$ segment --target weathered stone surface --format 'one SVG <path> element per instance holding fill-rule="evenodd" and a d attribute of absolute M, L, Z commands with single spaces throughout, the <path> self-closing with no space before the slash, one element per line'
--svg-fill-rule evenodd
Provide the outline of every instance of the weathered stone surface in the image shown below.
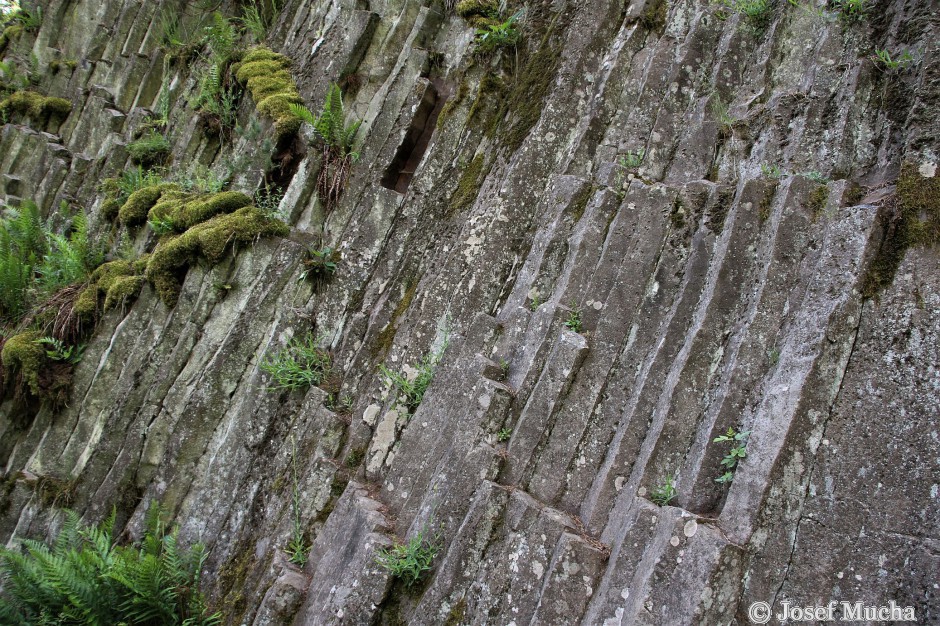
<path fill-rule="evenodd" d="M 0 131 L 0 201 L 35 200 L 47 217 L 65 204 L 86 209 L 97 232 L 111 242 L 98 184 L 128 166 L 127 146 L 163 97 L 169 95 L 170 174 L 192 174 L 201 165 L 251 196 L 264 180 L 285 185 L 276 213 L 293 227 L 289 237 L 236 250 L 216 265 L 190 268 L 177 307 L 167 309 L 152 288 L 101 318 L 76 371 L 69 403 L 59 411 L 0 399 L 0 538 L 40 536 L 57 527 L 59 501 L 39 492 L 44 476 L 67 483 L 70 505 L 92 522 L 114 510 L 129 536 L 139 534 L 147 507 L 159 500 L 180 525 L 182 540 L 206 543 L 205 588 L 229 624 L 745 624 L 750 602 L 803 605 L 839 600 L 914 605 L 920 624 L 938 619 L 940 269 L 936 246 L 914 245 L 903 253 L 895 278 L 873 298 L 863 295 L 868 267 L 893 244 L 900 165 L 911 162 L 927 187 L 938 176 L 939 30 L 934 3 L 896 0 L 873 2 L 865 18 L 850 21 L 815 3 L 775 3 L 763 26 L 707 1 L 538 0 L 527 4 L 519 46 L 490 56 L 475 53 L 475 29 L 442 2 L 309 0 L 286 4 L 265 43 L 289 57 L 302 100 L 316 110 L 333 81 L 343 84 L 349 118 L 362 118 L 351 176 L 338 204 L 325 208 L 316 191 L 320 152 L 309 129 L 280 146 L 248 97 L 235 109 L 240 129 L 230 137 L 214 136 L 190 107 L 208 60 L 163 62 L 159 4 L 49 0 L 41 27 L 9 43 L 2 56 L 24 74 L 36 55 L 35 89 L 71 100 L 73 112 L 55 129 L 6 123 Z M 331 351 L 334 375 L 320 389 L 273 392 L 259 364 L 274 350 L 310 331 Z M 422 534 L 438 549 L 429 574 L 410 589 L 376 563 L 379 550 Z M 378 367 L 409 375 L 449 341 L 420 404 L 410 411 Z M 751 432 L 730 486 L 716 482 L 729 446 L 713 441 L 730 427 Z M 337 271 L 323 282 L 297 281 L 309 248 L 337 250 Z M 284 558 L 297 516 L 312 550 L 302 572 Z M 913 52 L 913 61 L 893 70 L 871 59 L 872 49 Z M 417 151 L 432 88 L 441 101 L 429 141 Z M 408 185 L 382 185 L 387 173 L 408 156 Z M 155 242 L 147 228 L 123 237 L 138 254 Z M 678 493 L 666 506 L 653 501 L 670 475 Z M 182 24 L 205 32 L 194 4 Z M 75 68 L 45 71 L 53 59 L 74 59 Z"/>

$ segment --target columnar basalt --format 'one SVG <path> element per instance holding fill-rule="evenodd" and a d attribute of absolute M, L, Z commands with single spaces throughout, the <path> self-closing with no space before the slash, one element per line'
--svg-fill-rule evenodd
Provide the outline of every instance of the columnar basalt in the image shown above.
<path fill-rule="evenodd" d="M 921 624 L 938 621 L 940 358 L 939 27 L 936 4 L 914 0 L 871 0 L 860 17 L 819 1 L 769 2 L 760 14 L 742 10 L 747 3 L 700 0 L 537 0 L 527 3 L 412 1 L 297 0 L 283 4 L 262 43 L 241 32 L 231 57 L 232 128 L 223 133 L 192 110 L 209 68 L 206 43 L 169 47 L 159 16 L 175 10 L 183 32 L 202 33 L 212 18 L 190 4 L 48 0 L 39 27 L 7 37 L 2 59 L 30 77 L 29 96 L 11 90 L 0 138 L 0 199 L 11 206 L 33 199 L 46 217 L 81 206 L 112 256 L 87 285 L 98 318 L 64 403 L 26 402 L 6 386 L 0 405 L 0 538 L 43 537 L 59 528 L 63 499 L 44 497 L 36 476 L 68 486 L 68 505 L 93 523 L 116 511 L 119 528 L 139 537 L 148 507 L 159 501 L 181 528 L 181 540 L 207 544 L 203 586 L 229 624 L 625 624 L 747 623 L 751 603 L 814 605 L 836 600 L 912 606 Z M 333 83 L 342 89 L 348 122 L 361 120 L 346 188 L 326 207 L 317 188 L 321 154 L 288 105 L 320 106 Z M 292 339 L 311 334 L 331 356 L 329 374 L 308 390 L 275 389 L 260 364 Z M 155 123 L 170 146 L 160 177 L 128 194 L 106 180 L 139 174 L 127 147 Z M 381 565 L 379 555 L 423 532 L 434 544 L 432 567 L 410 586 Z M 434 369 L 427 389 L 405 398 L 388 373 L 414 383 L 425 365 Z M 320 280 L 298 280 L 316 252 L 333 265 Z M 298 519 L 307 559 L 301 568 L 287 557 Z M 671 480 L 676 494 L 663 505 L 651 496 Z M 31 356 L 30 343 L 8 342 L 3 352 Z M 714 442 L 730 428 L 747 435 L 736 444 Z M 241 4 L 222 3 L 219 18 L 242 16 Z M 721 464 L 734 444 L 747 453 L 735 465 Z M 52 108 L 16 105 L 55 97 Z"/>

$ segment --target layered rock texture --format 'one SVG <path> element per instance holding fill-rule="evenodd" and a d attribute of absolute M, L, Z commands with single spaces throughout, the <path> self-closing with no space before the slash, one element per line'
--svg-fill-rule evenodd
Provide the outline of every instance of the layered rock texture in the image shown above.
<path fill-rule="evenodd" d="M 42 129 L 9 122 L 0 130 L 0 191 L 8 203 L 34 198 L 48 215 L 63 201 L 84 206 L 104 233 L 99 182 L 124 170 L 133 133 L 148 113 L 168 101 L 172 170 L 200 165 L 235 176 L 231 189 L 252 195 L 275 157 L 286 192 L 277 210 L 293 232 L 239 248 L 217 265 L 189 269 L 176 307 L 169 308 L 151 287 L 101 320 L 77 369 L 67 407 L 0 404 L 0 465 L 6 474 L 0 507 L 0 538 L 40 536 L 57 528 L 65 501 L 92 523 L 115 509 L 128 534 L 139 533 L 147 507 L 159 500 L 180 526 L 182 539 L 206 543 L 205 589 L 230 624 L 744 624 L 751 602 L 817 604 L 832 600 L 913 606 L 921 624 L 940 621 L 940 256 L 929 235 L 939 227 L 940 5 L 931 0 L 873 0 L 861 20 L 814 3 L 770 2 L 763 22 L 704 0 L 532 0 L 518 21 L 519 43 L 487 55 L 476 53 L 475 28 L 444 3 L 425 0 L 288 0 L 264 43 L 288 57 L 300 97 L 316 110 L 333 81 L 343 86 L 348 120 L 363 119 L 348 185 L 334 206 L 324 207 L 316 188 L 321 158 L 306 129 L 294 144 L 273 146 L 273 124 L 245 94 L 237 111 L 241 132 L 225 138 L 207 131 L 188 104 L 197 88 L 199 62 L 164 62 L 159 15 L 171 9 L 192 25 L 215 7 L 121 0 L 48 0 L 40 27 L 7 43 L 5 59 L 75 59 L 75 69 L 42 74 L 40 90 L 73 103 L 65 121 Z M 335 365 L 330 388 L 275 392 L 260 365 L 267 354 L 308 331 L 320 336 Z M 430 572 L 410 587 L 376 562 L 382 549 L 423 532 L 438 549 Z M 440 361 L 423 400 L 410 412 L 378 368 L 414 374 L 422 359 L 439 353 Z M 310 245 L 338 250 L 337 270 L 327 281 L 298 281 Z M 731 483 L 718 483 L 730 444 L 712 441 L 730 428 L 751 433 Z M 302 569 L 287 561 L 296 496 L 310 557 Z M 651 497 L 671 476 L 677 496 L 662 507 Z M 878 49 L 913 57 L 894 68 L 873 57 Z M 66 486 L 60 499 L 37 487 L 36 476 Z M 901 242 L 905 218 L 927 234 Z M 898 192 L 904 176 L 925 202 Z"/>

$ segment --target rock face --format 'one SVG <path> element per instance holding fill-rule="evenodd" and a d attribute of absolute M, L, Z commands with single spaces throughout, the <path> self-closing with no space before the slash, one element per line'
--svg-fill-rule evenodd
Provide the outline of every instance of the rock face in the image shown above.
<path fill-rule="evenodd" d="M 294 228 L 290 238 L 263 240 L 211 268 L 192 267 L 172 310 L 147 286 L 133 305 L 107 313 L 87 347 L 65 409 L 24 411 L 9 398 L 0 406 L 3 482 L 0 537 L 41 535 L 59 524 L 58 509 L 21 476 L 52 477 L 69 485 L 68 501 L 90 522 L 115 509 L 132 536 L 154 500 L 171 511 L 184 539 L 208 545 L 204 584 L 230 624 L 747 624 L 750 603 L 809 605 L 840 601 L 913 606 L 920 624 L 940 621 L 940 256 L 928 240 L 902 250 L 891 276 L 870 290 L 869 269 L 892 243 L 901 198 L 894 185 L 906 163 L 924 187 L 935 189 L 940 137 L 940 5 L 919 0 L 875 0 L 857 21 L 806 3 L 772 2 L 763 24 L 702 0 L 534 0 L 523 15 L 518 50 L 475 55 L 474 29 L 438 0 L 292 0 L 281 10 L 266 44 L 289 57 L 300 94 L 313 109 L 342 77 L 350 116 L 361 118 L 359 158 L 338 204 L 325 211 L 315 190 L 320 152 L 297 143 L 279 214 Z M 57 129 L 5 124 L 0 135 L 0 190 L 8 203 L 31 197 L 49 214 L 64 200 L 85 206 L 102 229 L 100 180 L 123 171 L 133 130 L 167 97 L 174 169 L 200 164 L 236 177 L 232 188 L 252 194 L 269 165 L 271 125 L 245 96 L 237 112 L 244 131 L 223 142 L 203 128 L 187 103 L 197 89 L 197 64 L 163 63 L 158 2 L 48 0 L 41 28 L 8 43 L 5 58 L 76 59 L 76 69 L 42 76 L 43 92 L 72 100 L 73 111 Z M 339 411 L 326 390 L 272 392 L 259 364 L 267 353 L 312 329 L 328 344 L 350 406 Z M 439 547 L 430 574 L 409 588 L 375 560 L 383 548 L 424 531 Z M 412 413 L 390 391 L 378 366 L 405 372 L 444 348 L 432 384 Z M 308 242 L 341 251 L 338 270 L 324 285 L 298 281 Z M 731 483 L 718 483 L 730 445 L 712 441 L 731 427 L 751 434 Z M 287 562 L 295 493 L 311 554 L 303 570 Z M 872 59 L 875 49 L 914 58 L 894 69 Z M 677 496 L 663 507 L 651 495 L 672 476 Z M 939 220 L 937 195 L 918 220 Z M 188 3 L 184 23 L 198 18 Z"/>

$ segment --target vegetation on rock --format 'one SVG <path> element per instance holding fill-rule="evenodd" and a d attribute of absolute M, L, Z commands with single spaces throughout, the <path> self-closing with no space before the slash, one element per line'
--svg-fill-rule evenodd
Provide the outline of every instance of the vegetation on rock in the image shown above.
<path fill-rule="evenodd" d="M 100 526 L 84 526 L 76 512 L 66 511 L 64 525 L 52 545 L 33 540 L 23 540 L 14 549 L 0 548 L 0 575 L 5 583 L 0 601 L 0 618 L 7 624 L 133 624 L 209 626 L 221 623 L 221 613 L 210 614 L 199 587 L 201 570 L 206 557 L 205 549 L 199 543 L 188 549 L 179 546 L 177 528 L 169 531 L 159 517 L 158 507 L 152 507 L 146 533 L 140 542 L 125 546 L 118 545 L 113 537 L 114 513 Z"/>

